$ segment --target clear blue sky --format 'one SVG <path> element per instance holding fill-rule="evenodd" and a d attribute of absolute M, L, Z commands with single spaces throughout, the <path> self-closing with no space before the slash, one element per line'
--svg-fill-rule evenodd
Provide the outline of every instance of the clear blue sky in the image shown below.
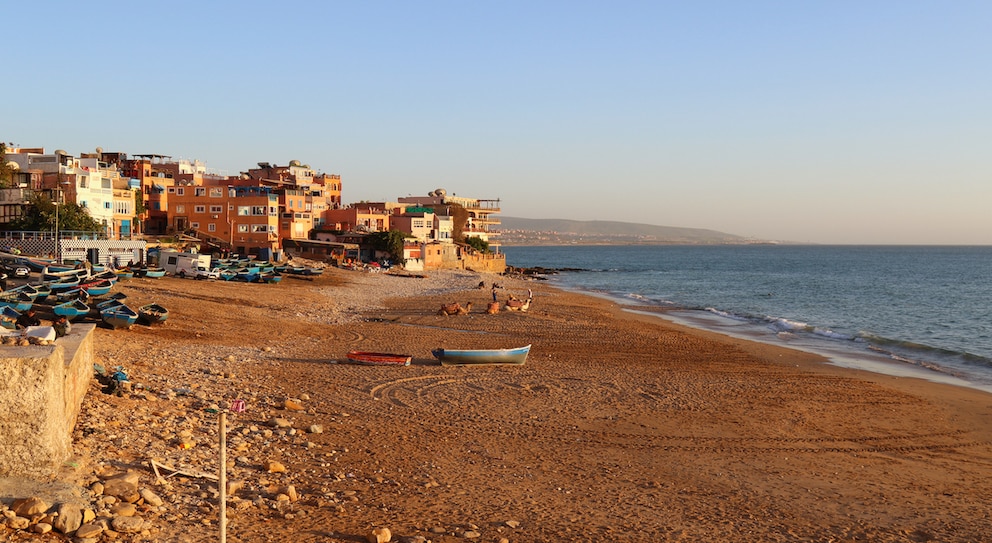
<path fill-rule="evenodd" d="M 442 187 L 460 196 L 501 199 L 504 216 L 614 220 L 712 229 L 755 238 L 834 243 L 992 244 L 992 1 L 690 2 L 479 1 L 73 2 L 17 2 L 3 7 L 4 79 L 0 140 L 77 154 L 96 148 L 132 154 L 155 153 L 204 161 L 211 169 L 234 175 L 262 161 L 284 164 L 296 158 L 318 170 L 342 175 L 345 201 L 389 200 Z"/>

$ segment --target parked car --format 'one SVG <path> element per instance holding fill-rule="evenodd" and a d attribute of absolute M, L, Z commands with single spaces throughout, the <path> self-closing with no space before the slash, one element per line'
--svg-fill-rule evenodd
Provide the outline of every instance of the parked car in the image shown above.
<path fill-rule="evenodd" d="M 194 271 L 194 278 L 200 280 L 215 279 L 219 279 L 220 275 L 220 272 L 218 268 L 211 269 L 201 266 L 197 266 Z"/>
<path fill-rule="evenodd" d="M 0 265 L 0 273 L 6 273 L 9 277 L 20 278 L 27 278 L 30 274 L 30 269 L 27 267 L 22 265 L 7 263 L 2 264 L 4 265 Z"/>

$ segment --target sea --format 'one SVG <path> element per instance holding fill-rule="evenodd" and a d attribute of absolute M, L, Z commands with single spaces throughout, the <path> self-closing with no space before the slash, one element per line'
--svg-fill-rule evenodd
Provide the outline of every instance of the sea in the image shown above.
<path fill-rule="evenodd" d="M 502 246 L 509 266 L 560 270 L 543 277 L 561 288 L 605 297 L 647 313 L 693 327 L 821 354 L 833 364 L 891 375 L 922 378 L 992 392 L 992 246 L 842 246 L 757 244 L 717 246 Z"/>

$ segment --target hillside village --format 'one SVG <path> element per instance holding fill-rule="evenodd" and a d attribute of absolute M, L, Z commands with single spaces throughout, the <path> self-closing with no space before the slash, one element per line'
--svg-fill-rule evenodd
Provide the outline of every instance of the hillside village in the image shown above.
<path fill-rule="evenodd" d="M 395 202 L 363 202 L 344 204 L 341 175 L 321 173 L 295 159 L 282 166 L 263 161 L 235 176 L 214 174 L 199 160 L 174 159 L 167 155 L 95 151 L 74 156 L 60 150 L 50 153 L 43 148 L 29 148 L 0 144 L 0 226 L 8 246 L 16 247 L 20 241 L 48 242 L 49 252 L 65 256 L 63 239 L 89 238 L 142 244 L 167 239 L 206 254 L 250 256 L 267 261 L 298 255 L 338 265 L 402 264 L 406 270 L 465 269 L 500 273 L 506 266 L 497 236 L 499 200 L 460 197 L 438 188 L 422 196 L 399 197 Z M 55 215 L 46 231 L 12 232 L 10 225 L 40 201 L 54 202 Z M 58 208 L 69 203 L 78 204 L 101 226 L 98 232 L 58 231 Z"/>

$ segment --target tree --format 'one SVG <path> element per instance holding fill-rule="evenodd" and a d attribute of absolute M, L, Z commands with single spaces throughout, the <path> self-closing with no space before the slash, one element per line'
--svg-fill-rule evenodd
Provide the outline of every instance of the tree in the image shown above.
<path fill-rule="evenodd" d="M 376 232 L 369 234 L 368 239 L 371 246 L 376 250 L 388 253 L 393 261 L 401 263 L 406 263 L 403 257 L 404 241 L 408 235 L 398 230 L 391 230 L 387 232 Z"/>
<path fill-rule="evenodd" d="M 0 188 L 9 188 L 13 186 L 13 175 L 15 170 L 8 163 L 6 159 L 6 146 L 4 143 L 0 143 Z"/>
<path fill-rule="evenodd" d="M 56 205 L 47 195 L 36 193 L 26 208 L 24 215 L 10 222 L 8 228 L 10 230 L 37 231 L 51 231 L 55 229 Z M 58 205 L 58 229 L 62 231 L 104 232 L 104 226 L 90 216 L 87 209 L 75 203 L 69 202 Z"/>
<path fill-rule="evenodd" d="M 489 243 L 480 237 L 476 236 L 473 236 L 465 238 L 465 243 L 480 252 L 487 253 L 489 252 Z"/>

